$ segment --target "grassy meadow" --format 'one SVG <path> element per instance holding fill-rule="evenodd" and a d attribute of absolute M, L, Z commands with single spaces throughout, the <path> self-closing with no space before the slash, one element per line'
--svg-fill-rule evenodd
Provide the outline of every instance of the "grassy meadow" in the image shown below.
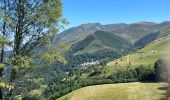
<path fill-rule="evenodd" d="M 135 82 L 133 83 L 126 83 L 112 84 L 102 85 L 90 86 L 79 89 L 68 94 L 67 95 L 60 98 L 57 100 L 157 100 L 162 99 L 164 98 L 163 93 L 164 95 L 165 91 L 158 89 L 167 85 L 166 83 L 145 83 Z"/>
<path fill-rule="evenodd" d="M 116 68 L 119 69 L 126 69 L 130 62 L 130 67 L 133 68 L 135 68 L 141 66 L 141 65 L 145 67 L 154 67 L 154 65 L 157 60 L 162 58 L 169 59 L 168 56 L 170 53 L 170 48 L 169 44 L 170 42 L 170 38 L 163 38 L 165 39 L 160 39 L 155 41 L 151 43 L 145 47 L 136 51 L 135 53 L 132 53 L 115 60 L 111 61 L 112 62 L 107 63 L 107 67 L 103 70 L 108 73 L 104 74 L 107 76 L 108 76 L 112 73 L 113 73 Z"/>

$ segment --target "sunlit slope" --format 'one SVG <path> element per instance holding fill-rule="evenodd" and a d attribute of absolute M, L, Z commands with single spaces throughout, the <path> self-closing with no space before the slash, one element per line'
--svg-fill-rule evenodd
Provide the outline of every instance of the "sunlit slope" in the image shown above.
<path fill-rule="evenodd" d="M 134 83 L 126 83 L 114 84 L 100 85 L 94 86 L 90 86 L 83 88 L 77 90 L 72 92 L 67 95 L 60 98 L 58 99 L 61 100 L 158 100 L 162 98 L 163 98 L 163 94 L 166 92 L 164 91 L 157 89 L 166 85 L 165 83 L 142 83 L 136 82 Z"/>
<path fill-rule="evenodd" d="M 161 91 L 157 88 L 160 87 L 162 87 L 166 84 L 162 83 L 142 83 L 137 82 L 133 83 L 127 83 L 121 84 L 123 83 L 117 84 L 105 85 L 91 86 L 83 88 L 77 90 L 72 92 L 65 96 L 60 98 L 59 100 L 153 100 L 158 99 L 158 100 L 162 98 L 163 94 L 166 91 Z M 166 37 L 159 39 L 147 45 L 143 48 L 136 51 L 125 56 L 122 56 L 122 58 L 116 59 L 107 63 L 106 67 L 105 67 L 101 70 L 101 74 L 100 74 L 94 77 L 107 77 L 113 74 L 115 70 L 126 70 L 128 66 L 129 67 L 133 69 L 134 68 L 142 66 L 143 67 L 154 67 L 156 61 L 161 58 L 168 58 L 170 53 L 170 37 Z"/>
<path fill-rule="evenodd" d="M 130 54 L 122 57 L 122 58 L 117 59 L 112 61 L 108 63 L 107 62 L 107 66 L 104 70 L 108 73 L 106 73 L 106 76 L 109 76 L 115 69 L 116 68 L 127 68 L 127 66 L 131 66 L 129 67 L 133 68 L 141 66 L 148 67 L 153 67 L 155 63 L 155 61 L 156 61 L 161 58 L 163 58 L 167 57 L 165 56 L 170 54 L 170 38 L 169 37 L 163 38 L 162 38 L 153 42 L 141 49 L 136 51 L 136 52 Z"/>

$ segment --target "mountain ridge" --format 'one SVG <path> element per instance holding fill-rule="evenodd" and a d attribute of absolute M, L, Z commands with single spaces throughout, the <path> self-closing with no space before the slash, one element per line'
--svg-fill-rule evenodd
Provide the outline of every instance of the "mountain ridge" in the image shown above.
<path fill-rule="evenodd" d="M 109 32 L 116 34 L 117 31 L 123 30 L 131 28 L 135 29 L 135 27 L 139 27 L 139 28 L 143 27 L 147 28 L 145 27 L 151 27 L 151 29 L 150 28 L 147 30 L 151 30 L 152 28 L 158 28 L 159 26 L 163 27 L 162 26 L 170 25 L 170 22 L 169 21 L 165 21 L 161 23 L 150 22 L 142 21 L 140 22 L 133 23 L 131 24 L 121 23 L 111 24 L 107 24 L 103 25 L 99 23 L 92 23 L 82 24 L 78 26 L 70 28 L 69 29 L 62 32 L 57 36 L 54 38 L 54 42 L 59 39 L 59 41 L 64 41 L 69 42 L 68 40 L 68 37 L 71 37 L 71 39 L 69 39 L 69 40 L 73 40 L 71 41 L 78 39 L 77 37 L 81 37 L 82 35 L 82 38 L 85 38 L 86 36 L 91 34 L 94 33 L 94 32 L 99 30 Z M 157 29 L 155 29 L 151 32 L 147 32 L 147 33 L 151 33 L 155 31 Z M 119 31 L 117 34 L 118 35 L 120 35 Z M 75 38 L 72 38 L 73 36 Z M 124 34 L 126 33 L 121 33 Z M 146 33 L 145 31 L 144 33 Z"/>
<path fill-rule="evenodd" d="M 54 38 L 53 43 L 56 44 L 62 41 L 68 44 L 72 47 L 73 47 L 79 43 L 82 44 L 82 42 L 83 40 L 83 43 L 87 44 L 86 42 L 89 42 L 87 38 L 90 36 L 96 36 L 96 34 L 95 33 L 100 31 L 101 32 L 105 33 L 106 35 L 103 35 L 100 39 L 94 38 L 96 43 L 97 42 L 98 42 L 97 44 L 92 41 L 87 46 L 86 44 L 87 48 L 85 46 L 83 51 L 83 48 L 81 51 L 77 51 L 78 53 L 75 54 L 82 54 L 79 52 L 87 52 L 86 53 L 90 50 L 88 49 L 93 49 L 94 51 L 92 52 L 95 52 L 94 48 L 96 51 L 97 52 L 99 48 L 95 47 L 95 45 L 99 45 L 102 47 L 100 48 L 105 50 L 105 47 L 109 49 L 110 47 L 103 43 L 104 42 L 99 41 L 106 36 L 109 38 L 109 42 L 114 44 L 114 45 L 118 45 L 113 43 L 117 41 L 114 41 L 114 37 L 119 38 L 120 38 L 124 41 L 126 41 L 131 44 L 137 46 L 136 48 L 144 46 L 148 43 L 152 42 L 153 41 L 158 38 L 168 35 L 169 35 L 169 31 L 170 23 L 169 21 L 165 21 L 161 23 L 159 23 L 142 21 L 140 22 L 133 23 L 131 24 L 121 23 L 113 24 L 109 24 L 103 25 L 99 23 L 89 23 L 80 25 L 76 27 L 73 27 L 61 33 L 57 36 Z M 88 47 L 90 44 L 93 46 L 89 46 L 92 48 L 87 49 Z M 109 45 L 114 48 L 111 49 L 117 49 L 113 47 L 115 46 Z M 76 48 L 73 48 L 73 52 L 75 49 Z M 110 39 L 111 36 L 113 39 Z M 110 34 L 106 34 L 106 33 L 108 33 Z M 104 39 L 107 40 L 107 38 Z M 94 45 L 92 45 L 93 43 Z M 79 45 L 81 46 L 83 45 Z M 152 36 L 153 35 L 155 36 Z M 150 38 L 152 39 L 149 39 Z M 144 42 L 141 42 L 142 41 Z"/>

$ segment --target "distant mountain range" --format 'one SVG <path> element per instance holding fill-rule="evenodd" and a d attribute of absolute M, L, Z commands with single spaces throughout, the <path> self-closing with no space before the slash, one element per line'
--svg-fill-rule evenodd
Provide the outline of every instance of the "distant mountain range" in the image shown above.
<path fill-rule="evenodd" d="M 166 21 L 161 23 L 147 22 L 141 22 L 129 24 L 124 23 L 114 24 L 102 25 L 99 23 L 91 23 L 83 24 L 79 26 L 71 28 L 61 33 L 57 36 L 54 38 L 53 43 L 55 44 L 60 42 L 63 41 L 68 44 L 71 45 L 73 51 L 75 55 L 82 54 L 99 54 L 100 52 L 113 51 L 119 53 L 125 52 L 134 48 L 137 48 L 142 47 L 158 38 L 163 37 L 170 34 L 170 21 Z"/>

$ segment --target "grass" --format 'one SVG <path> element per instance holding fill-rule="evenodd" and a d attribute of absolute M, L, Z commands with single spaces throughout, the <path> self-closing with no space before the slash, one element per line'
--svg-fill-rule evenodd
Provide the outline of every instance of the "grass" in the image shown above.
<path fill-rule="evenodd" d="M 166 92 L 157 88 L 162 87 L 166 85 L 166 83 L 145 83 L 135 82 L 133 83 L 126 83 L 112 84 L 102 85 L 90 86 L 79 89 L 72 92 L 58 99 L 59 100 L 156 100 L 160 99 L 164 97 L 163 94 Z"/>
<path fill-rule="evenodd" d="M 130 66 L 131 68 L 135 68 L 141 66 L 141 65 L 145 67 L 153 67 L 156 61 L 161 58 L 167 57 L 169 56 L 166 56 L 170 54 L 170 38 L 164 38 L 162 39 L 157 40 L 143 48 L 135 52 L 122 57 L 122 58 L 117 59 L 112 61 L 108 63 L 107 62 L 107 67 L 103 70 L 108 73 L 105 74 L 105 76 L 108 76 L 114 72 L 116 68 L 122 69 L 123 68 L 127 68 L 125 67 L 129 66 L 129 62 L 130 62 Z M 154 51 L 156 52 L 153 52 Z"/>
<path fill-rule="evenodd" d="M 90 86 L 76 90 L 58 99 L 61 100 L 158 100 L 162 98 L 165 91 L 157 89 L 160 87 L 162 87 L 166 85 L 166 83 L 142 83 L 137 82 L 133 83 L 126 83 L 114 84 L 100 85 L 94 86 Z M 108 65 L 102 70 L 103 73 L 99 75 L 102 76 L 107 76 L 105 77 L 112 75 L 116 68 L 122 69 L 126 69 L 129 64 L 128 65 L 129 61 L 131 63 L 130 66 L 131 68 L 135 68 L 140 66 L 143 65 L 143 67 L 153 67 L 156 61 L 161 58 L 168 58 L 170 54 L 170 38 L 163 38 L 153 42 L 141 49 L 135 52 L 118 59 L 112 61 L 106 64 Z M 88 75 L 84 74 L 83 75 L 84 78 L 88 77 Z"/>

